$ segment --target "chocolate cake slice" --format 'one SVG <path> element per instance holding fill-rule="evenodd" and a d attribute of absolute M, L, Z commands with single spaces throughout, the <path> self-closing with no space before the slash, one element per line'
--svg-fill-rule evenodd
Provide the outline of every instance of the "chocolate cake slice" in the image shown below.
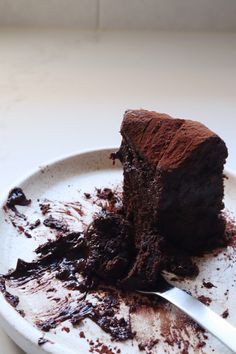
<path fill-rule="evenodd" d="M 221 138 L 202 124 L 194 121 L 182 119 L 176 119 L 164 114 L 142 110 L 130 110 L 125 112 L 124 119 L 121 127 L 122 141 L 121 147 L 116 155 L 122 162 L 124 171 L 124 184 L 123 199 L 125 218 L 133 225 L 134 233 L 134 246 L 136 254 L 135 261 L 128 274 L 122 283 L 134 287 L 141 284 L 152 285 L 157 281 L 158 271 L 162 268 L 171 268 L 170 261 L 166 261 L 164 248 L 177 249 L 191 254 L 195 254 L 202 251 L 211 245 L 215 245 L 223 238 L 225 225 L 221 212 L 224 206 L 223 201 L 223 168 L 227 154 L 227 147 Z"/>
<path fill-rule="evenodd" d="M 198 270 L 189 256 L 201 253 L 210 248 L 218 246 L 224 241 L 225 222 L 221 214 L 224 205 L 222 201 L 224 193 L 223 180 L 223 168 L 227 154 L 227 147 L 221 138 L 201 123 L 183 119 L 176 119 L 164 114 L 142 110 L 130 110 L 125 113 L 123 122 L 121 127 L 122 141 L 119 151 L 111 157 L 119 158 L 123 165 L 124 174 L 123 193 L 123 210 L 116 214 L 115 209 L 111 212 L 98 216 L 90 226 L 86 234 L 87 250 L 86 271 L 89 275 L 97 277 L 103 281 L 131 289 L 145 288 L 149 289 L 156 287 L 160 280 L 160 274 L 164 270 L 183 276 L 192 276 L 197 274 Z"/>

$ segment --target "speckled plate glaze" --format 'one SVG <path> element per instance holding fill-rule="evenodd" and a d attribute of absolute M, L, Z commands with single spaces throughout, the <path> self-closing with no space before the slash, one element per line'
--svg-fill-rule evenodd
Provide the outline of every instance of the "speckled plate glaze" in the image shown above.
<path fill-rule="evenodd" d="M 0 322 L 7 333 L 22 349 L 31 354 L 42 353 L 67 354 L 78 353 L 83 354 L 91 352 L 89 341 L 98 339 L 108 347 L 111 354 L 120 352 L 125 354 L 148 353 L 231 353 L 220 342 L 207 333 L 196 332 L 192 323 L 188 324 L 186 318 L 170 304 L 163 304 L 153 311 L 151 307 L 142 306 L 135 312 L 131 316 L 132 329 L 137 332 L 135 339 L 122 342 L 115 342 L 93 322 L 87 319 L 75 328 L 67 321 L 66 326 L 70 329 L 69 333 L 63 330 L 64 323 L 44 335 L 34 324 L 35 319 L 45 315 L 47 311 L 51 310 L 52 303 L 45 298 L 45 292 L 41 291 L 36 297 L 28 294 L 25 290 L 15 288 L 11 292 L 19 296 L 19 308 L 24 310 L 25 314 L 24 319 L 5 299 L 0 293 Z M 37 200 L 49 199 L 57 202 L 79 202 L 83 205 L 88 223 L 97 207 L 87 203 L 82 196 L 84 192 L 94 193 L 95 187 L 116 187 L 122 185 L 122 170 L 120 164 L 112 165 L 109 155 L 115 149 L 105 149 L 95 151 L 85 152 L 59 160 L 41 167 L 16 185 L 22 187 L 27 196 L 33 200 L 30 208 L 25 208 L 24 212 L 30 220 L 34 220 L 41 216 Z M 225 249 L 205 256 L 196 260 L 200 269 L 200 274 L 196 279 L 183 282 L 175 282 L 181 287 L 189 290 L 197 297 L 204 296 L 210 299 L 209 306 L 220 315 L 228 309 L 229 315 L 227 320 L 236 326 L 236 254 L 234 246 L 229 246 Z M 29 261 L 35 258 L 34 249 L 46 241 L 45 231 L 40 228 L 34 232 L 32 238 L 28 238 L 18 232 L 11 224 L 8 216 L 2 208 L 6 201 L 6 197 L 1 202 L 0 221 L 0 235 L 1 239 L 0 258 L 0 274 L 6 273 L 10 268 L 14 268 L 18 258 Z M 228 179 L 225 180 L 225 203 L 227 212 L 234 218 L 236 214 L 236 176 L 230 172 L 226 172 Z M 50 341 L 41 346 L 38 345 L 38 339 L 43 336 Z M 203 281 L 213 283 L 214 287 L 210 289 L 203 286 Z M 157 338 L 155 346 L 148 345 L 151 338 Z M 93 348 L 94 352 L 105 353 L 105 349 L 100 346 L 98 352 Z M 124 314 L 128 311 L 125 303 L 121 306 Z M 58 292 L 63 291 L 60 287 L 60 282 L 56 282 Z M 87 338 L 82 338 L 79 334 L 82 330 Z M 76 227 L 80 228 L 79 222 Z"/>

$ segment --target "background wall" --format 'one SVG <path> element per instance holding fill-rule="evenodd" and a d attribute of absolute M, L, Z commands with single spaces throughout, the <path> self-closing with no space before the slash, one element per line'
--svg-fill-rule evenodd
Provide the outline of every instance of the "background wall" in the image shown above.
<path fill-rule="evenodd" d="M 236 0 L 0 0 L 0 25 L 33 25 L 75 27 L 86 29 L 144 29 L 167 30 L 198 30 L 202 31 L 207 30 L 215 31 L 224 30 L 236 30 Z"/>

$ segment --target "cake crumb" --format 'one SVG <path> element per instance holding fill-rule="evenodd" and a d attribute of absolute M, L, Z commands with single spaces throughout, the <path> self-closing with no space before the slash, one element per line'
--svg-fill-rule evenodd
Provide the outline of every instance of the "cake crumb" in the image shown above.
<path fill-rule="evenodd" d="M 227 309 L 221 314 L 222 318 L 227 318 L 229 315 L 229 310 Z"/>
<path fill-rule="evenodd" d="M 66 331 L 64 332 L 68 333 L 70 332 L 70 329 L 69 328 L 64 326 L 62 329 L 62 331 Z"/>
<path fill-rule="evenodd" d="M 203 285 L 205 288 L 210 289 L 214 287 L 216 288 L 216 286 L 210 282 L 207 282 L 203 281 Z"/>
<path fill-rule="evenodd" d="M 212 301 L 212 299 L 206 296 L 202 295 L 198 297 L 198 301 L 199 300 L 204 304 L 208 306 L 209 306 Z"/>
<path fill-rule="evenodd" d="M 80 334 L 80 338 L 85 338 L 85 335 L 83 331 L 80 331 L 79 336 Z"/>

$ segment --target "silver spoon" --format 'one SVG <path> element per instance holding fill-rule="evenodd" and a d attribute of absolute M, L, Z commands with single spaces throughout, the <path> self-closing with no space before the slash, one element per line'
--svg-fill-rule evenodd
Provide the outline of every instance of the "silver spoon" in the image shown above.
<path fill-rule="evenodd" d="M 158 291 L 138 291 L 139 293 L 157 295 L 169 301 L 188 315 L 204 328 L 210 332 L 229 348 L 236 353 L 236 329 L 224 319 L 214 312 L 208 307 L 195 298 L 190 295 L 186 292 L 168 283 L 167 281 L 163 280 L 163 283 Z"/>

